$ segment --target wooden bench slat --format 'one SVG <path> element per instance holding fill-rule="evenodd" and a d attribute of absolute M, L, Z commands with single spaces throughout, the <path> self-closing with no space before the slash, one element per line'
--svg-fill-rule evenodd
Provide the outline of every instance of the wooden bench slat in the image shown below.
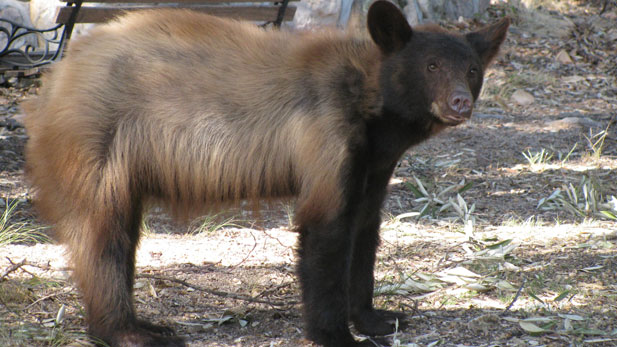
<path fill-rule="evenodd" d="M 82 3 L 138 3 L 149 4 L 156 3 L 163 6 L 166 4 L 183 3 L 189 4 L 194 3 L 231 3 L 236 2 L 243 3 L 266 2 L 276 2 L 278 1 L 268 0 L 178 0 L 174 1 L 148 0 L 83 0 Z M 76 0 L 60 0 L 63 2 L 70 3 L 74 3 Z M 301 0 L 289 0 L 289 2 L 296 2 Z M 283 2 L 280 0 L 279 2 Z"/>
<path fill-rule="evenodd" d="M 253 21 L 263 21 L 274 20 L 278 14 L 279 8 L 275 6 L 260 6 L 258 7 L 244 6 L 162 6 L 129 7 L 116 7 L 112 8 L 90 7 L 82 7 L 77 16 L 76 23 L 102 23 L 110 20 L 124 12 L 130 11 L 150 9 L 175 8 L 189 9 L 206 13 L 222 17 L 235 18 Z M 56 18 L 56 22 L 66 24 L 70 17 L 70 15 L 74 9 L 70 7 L 61 7 Z M 296 7 L 288 7 L 285 12 L 284 21 L 289 21 L 293 19 Z"/>

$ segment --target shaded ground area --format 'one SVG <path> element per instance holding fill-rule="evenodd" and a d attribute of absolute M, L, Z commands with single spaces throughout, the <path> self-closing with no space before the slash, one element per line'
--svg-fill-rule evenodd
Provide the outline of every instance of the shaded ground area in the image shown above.
<path fill-rule="evenodd" d="M 488 72 L 484 92 L 472 121 L 408 151 L 397 169 L 384 212 L 383 237 L 377 268 L 376 306 L 406 312 L 410 322 L 388 341 L 401 346 L 518 346 L 617 345 L 617 221 L 610 218 L 617 206 L 617 153 L 617 9 L 612 4 L 601 17 L 595 2 L 580 3 L 567 1 L 532 12 L 510 5 L 491 6 L 491 17 L 510 14 L 515 20 L 503 54 Z M 290 231 L 290 206 L 278 203 L 256 217 L 264 221 L 252 225 L 253 216 L 237 211 L 196 222 L 188 228 L 171 222 L 162 212 L 154 209 L 145 223 L 146 235 L 139 251 L 136 301 L 139 314 L 147 319 L 174 327 L 193 346 L 310 346 L 303 338 L 299 289 L 294 273 L 296 234 Z M 47 243 L 3 245 L 0 249 L 0 346 L 85 344 L 83 313 L 78 293 L 71 283 L 60 246 Z M 23 178 L 23 147 L 26 137 L 20 122 L 19 101 L 36 92 L 36 85 L 23 88 L 0 88 L 0 194 L 9 204 L 18 201 L 8 221 L 2 225 L 37 227 Z M 446 25 L 457 30 L 479 25 L 473 21 Z M 516 99 L 524 91 L 534 99 Z"/>

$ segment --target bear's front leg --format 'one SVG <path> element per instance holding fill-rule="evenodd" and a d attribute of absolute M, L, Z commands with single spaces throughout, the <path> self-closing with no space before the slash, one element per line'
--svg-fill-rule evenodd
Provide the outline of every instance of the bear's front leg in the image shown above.
<path fill-rule="evenodd" d="M 340 217 L 331 222 L 309 226 L 300 226 L 300 239 L 298 272 L 303 290 L 302 294 L 305 314 L 307 337 L 318 344 L 328 347 L 374 346 L 369 341 L 357 342 L 350 333 L 348 320 L 349 314 L 349 283 L 353 237 L 349 222 L 346 218 Z"/>
<path fill-rule="evenodd" d="M 352 261 L 350 273 L 350 318 L 356 328 L 360 333 L 371 336 L 380 336 L 389 334 L 394 332 L 396 319 L 402 322 L 406 317 L 403 313 L 375 310 L 373 306 L 374 286 L 374 267 L 379 240 L 379 230 L 381 222 L 381 209 L 387 190 L 387 186 L 395 165 L 393 165 L 387 169 L 374 172 L 368 175 L 365 193 L 362 200 L 354 224 L 357 229 L 353 246 Z"/>

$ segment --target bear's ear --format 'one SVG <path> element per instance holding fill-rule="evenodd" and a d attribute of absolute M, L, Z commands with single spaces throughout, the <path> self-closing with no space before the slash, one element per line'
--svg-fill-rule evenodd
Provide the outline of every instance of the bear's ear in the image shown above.
<path fill-rule="evenodd" d="M 410 39 L 412 35 L 412 30 L 406 19 L 399 9 L 393 4 L 388 1 L 382 0 L 378 0 L 372 4 L 368 11 L 367 20 L 367 25 L 371 36 L 373 40 L 380 48 L 384 54 L 390 54 L 403 48 Z"/>
<path fill-rule="evenodd" d="M 467 40 L 479 55 L 485 67 L 491 62 L 498 52 L 501 45 L 504 41 L 511 21 L 509 17 L 506 17 L 498 22 L 489 26 L 483 28 L 477 31 L 466 34 L 465 36 Z"/>

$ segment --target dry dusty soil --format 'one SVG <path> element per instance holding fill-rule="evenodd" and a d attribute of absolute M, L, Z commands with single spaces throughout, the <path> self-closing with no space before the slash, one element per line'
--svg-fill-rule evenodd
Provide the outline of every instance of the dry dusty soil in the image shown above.
<path fill-rule="evenodd" d="M 454 30 L 466 30 L 508 13 L 515 19 L 502 54 L 488 72 L 483 94 L 471 121 L 410 150 L 401 161 L 392 180 L 390 193 L 385 209 L 377 271 L 376 307 L 401 311 L 408 315 L 408 322 L 385 340 L 396 346 L 617 346 L 617 220 L 613 219 L 617 209 L 617 6 L 612 1 L 600 16 L 602 2 L 547 2 L 543 8 L 532 11 L 511 5 L 492 5 L 486 19 L 443 24 Z M 161 210 L 152 210 L 144 224 L 145 236 L 139 249 L 135 299 L 139 315 L 155 322 L 171 326 L 193 346 L 311 346 L 303 337 L 298 281 L 294 275 L 296 235 L 289 226 L 292 210 L 288 204 L 277 204 L 254 216 L 242 211 L 202 219 L 187 227 L 172 223 Z M 0 346 L 87 345 L 83 310 L 60 245 L 40 242 L 0 243 Z M 20 126 L 19 102 L 37 92 L 37 81 L 21 81 L 16 86 L 0 88 L 0 194 L 5 212 L 0 235 L 41 228 L 31 204 L 31 196 L 23 178 L 25 131 Z"/>

